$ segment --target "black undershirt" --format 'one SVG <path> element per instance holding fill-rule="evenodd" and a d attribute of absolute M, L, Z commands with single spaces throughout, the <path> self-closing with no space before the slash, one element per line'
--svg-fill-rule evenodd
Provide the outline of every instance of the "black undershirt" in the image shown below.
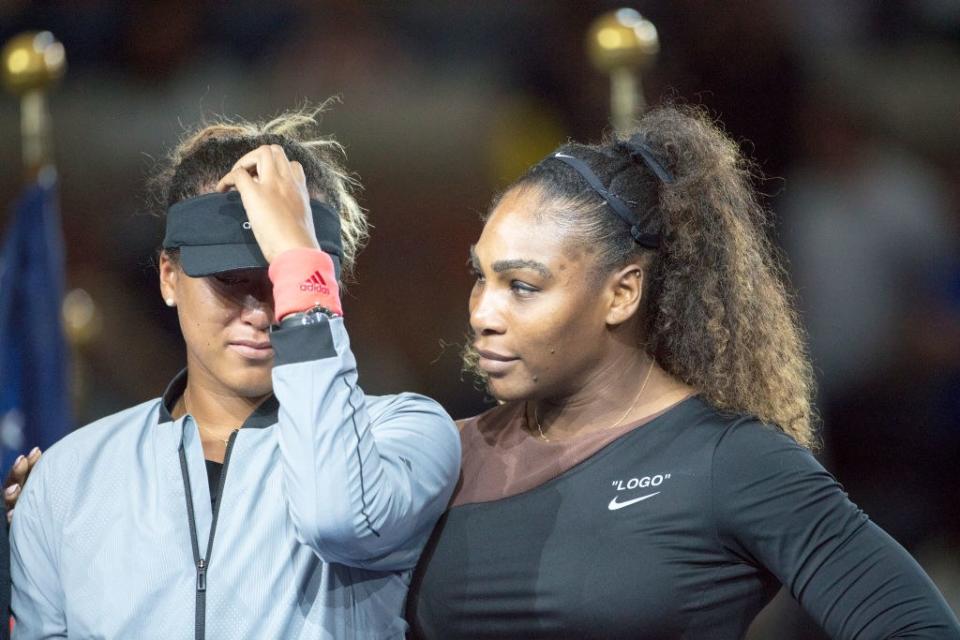
<path fill-rule="evenodd" d="M 217 493 L 218 492 L 220 477 L 222 472 L 223 464 L 206 459 L 205 461 L 212 509 L 215 511 L 217 501 L 219 497 Z"/>

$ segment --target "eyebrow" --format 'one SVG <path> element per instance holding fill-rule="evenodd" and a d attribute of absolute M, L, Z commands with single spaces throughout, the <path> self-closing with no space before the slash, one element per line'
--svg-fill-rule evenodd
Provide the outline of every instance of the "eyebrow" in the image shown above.
<path fill-rule="evenodd" d="M 509 259 L 496 261 L 492 265 L 493 271 L 497 273 L 520 269 L 529 269 L 535 271 L 541 276 L 545 278 L 552 278 L 553 274 L 546 265 L 538 261 L 526 259 Z M 473 267 L 479 269 L 479 261 L 477 257 L 473 245 L 470 248 L 470 262 Z"/>

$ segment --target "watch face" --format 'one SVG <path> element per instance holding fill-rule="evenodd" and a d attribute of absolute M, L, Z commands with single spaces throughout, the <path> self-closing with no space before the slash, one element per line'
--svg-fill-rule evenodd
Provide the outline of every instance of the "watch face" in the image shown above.
<path fill-rule="evenodd" d="M 324 306 L 318 305 L 304 312 L 304 316 L 312 318 L 311 324 L 319 322 L 321 318 L 326 317 L 327 319 L 337 317 L 335 312 Z"/>
<path fill-rule="evenodd" d="M 315 308 L 308 311 L 303 314 L 301 324 L 308 325 L 319 324 L 333 316 L 326 308 Z"/>
<path fill-rule="evenodd" d="M 334 312 L 327 308 L 322 306 L 317 306 L 303 312 L 294 313 L 289 315 L 282 320 L 279 326 L 275 325 L 271 328 L 271 332 L 276 328 L 285 328 L 293 326 L 300 326 L 320 324 L 330 319 L 338 316 Z"/>

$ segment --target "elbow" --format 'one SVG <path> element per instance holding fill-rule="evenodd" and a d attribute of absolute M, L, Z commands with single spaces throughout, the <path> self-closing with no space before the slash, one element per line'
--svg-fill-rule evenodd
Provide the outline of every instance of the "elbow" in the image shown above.
<path fill-rule="evenodd" d="M 334 500 L 326 502 L 312 501 L 301 505 L 288 503 L 288 512 L 294 535 L 298 542 L 311 548 L 324 560 L 353 565 L 380 554 L 385 537 L 369 515 L 361 508 Z"/>

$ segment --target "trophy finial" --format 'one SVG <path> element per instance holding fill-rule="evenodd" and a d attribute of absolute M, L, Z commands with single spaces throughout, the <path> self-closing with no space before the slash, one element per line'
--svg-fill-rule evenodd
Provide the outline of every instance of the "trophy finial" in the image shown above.
<path fill-rule="evenodd" d="M 588 31 L 587 42 L 588 53 L 595 67 L 610 76 L 611 86 L 611 121 L 616 132 L 625 133 L 629 131 L 635 118 L 645 107 L 641 83 L 640 71 L 651 65 L 659 50 L 659 38 L 655 26 L 633 9 L 622 8 L 602 15 L 593 21 Z"/>
<path fill-rule="evenodd" d="M 66 63 L 64 46 L 48 31 L 22 33 L 10 39 L 4 47 L 2 53 L 3 67 L 2 72 L 3 82 L 8 91 L 20 96 L 36 91 L 45 91 L 53 87 L 64 74 Z"/>
<path fill-rule="evenodd" d="M 622 8 L 602 15 L 593 21 L 588 32 L 588 50 L 592 62 L 599 70 L 608 73 L 617 68 L 643 68 L 649 66 L 659 51 L 659 38 L 655 26 L 635 10 L 628 8 Z"/>

